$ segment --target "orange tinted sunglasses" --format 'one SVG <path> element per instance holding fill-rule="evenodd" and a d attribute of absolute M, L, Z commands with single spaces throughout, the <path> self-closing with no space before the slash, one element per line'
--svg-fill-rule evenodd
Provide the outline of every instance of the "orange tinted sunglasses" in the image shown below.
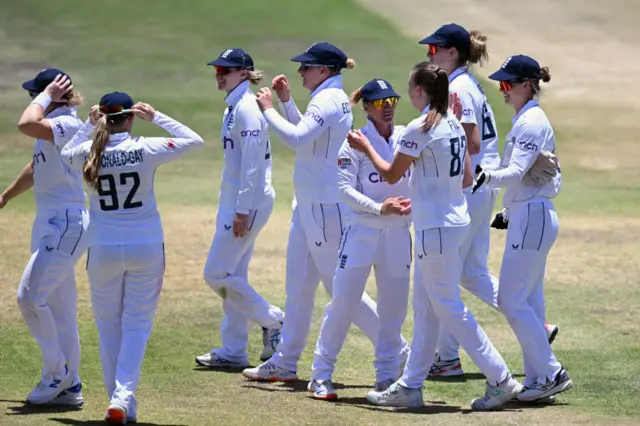
<path fill-rule="evenodd" d="M 216 73 L 220 75 L 226 75 L 238 69 L 239 68 L 234 68 L 218 66 L 215 66 Z"/>
<path fill-rule="evenodd" d="M 395 97 L 387 97 L 389 98 L 378 99 L 371 102 L 374 108 L 378 110 L 382 110 L 388 104 L 391 108 L 395 107 L 398 103 L 399 102 L 399 98 Z"/>
<path fill-rule="evenodd" d="M 507 80 L 503 81 L 500 81 L 499 84 L 500 90 L 504 92 L 507 92 L 512 90 L 514 85 L 523 83 L 523 82 L 527 80 Z"/>
<path fill-rule="evenodd" d="M 428 54 L 431 55 L 431 56 L 436 54 L 437 52 L 441 47 L 441 46 L 430 44 L 428 44 Z"/>
<path fill-rule="evenodd" d="M 132 111 L 129 109 L 125 109 L 123 106 L 119 105 L 109 105 L 111 106 L 104 105 L 100 105 L 99 108 L 99 112 L 103 115 L 114 115 L 128 113 Z"/>

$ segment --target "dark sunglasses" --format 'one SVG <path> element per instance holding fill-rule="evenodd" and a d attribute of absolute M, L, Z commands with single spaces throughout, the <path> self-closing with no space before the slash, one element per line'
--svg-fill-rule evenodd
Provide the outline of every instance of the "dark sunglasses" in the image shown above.
<path fill-rule="evenodd" d="M 216 74 L 221 75 L 226 75 L 231 73 L 232 72 L 239 70 L 239 68 L 224 67 L 220 66 L 215 66 Z"/>
<path fill-rule="evenodd" d="M 380 110 L 384 109 L 385 106 L 388 105 L 393 108 L 397 105 L 399 101 L 399 97 L 389 97 L 387 98 L 379 99 L 372 101 L 371 102 L 371 103 L 375 109 Z"/>
<path fill-rule="evenodd" d="M 299 67 L 299 71 L 305 71 L 313 67 L 321 67 L 326 65 L 319 64 L 305 63 L 301 63 Z"/>

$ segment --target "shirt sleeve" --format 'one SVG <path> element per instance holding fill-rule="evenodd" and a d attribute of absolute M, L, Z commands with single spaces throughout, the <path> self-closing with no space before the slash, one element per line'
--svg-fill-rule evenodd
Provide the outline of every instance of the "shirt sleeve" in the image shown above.
<path fill-rule="evenodd" d="M 324 99 L 314 99 L 309 105 L 306 112 L 299 122 L 295 125 L 286 120 L 272 108 L 264 111 L 264 116 L 270 127 L 280 139 L 284 143 L 295 150 L 314 141 L 330 126 L 336 107 L 331 99 L 328 98 Z"/>
<path fill-rule="evenodd" d="M 337 161 L 338 163 L 338 187 L 340 199 L 347 204 L 355 211 L 361 211 L 380 216 L 382 204 L 374 201 L 360 192 L 356 190 L 357 178 L 360 164 L 360 160 L 355 152 L 348 146 L 347 142 L 344 142 L 339 152 Z"/>
<path fill-rule="evenodd" d="M 475 113 L 476 109 L 471 94 L 468 92 L 461 92 L 457 92 L 457 93 L 462 105 L 462 115 L 460 119 L 460 123 L 478 124 L 477 118 Z"/>
<path fill-rule="evenodd" d="M 288 102 L 279 102 L 280 108 L 285 119 L 290 123 L 294 125 L 298 124 L 303 117 L 294 101 L 292 97 Z"/>
<path fill-rule="evenodd" d="M 82 125 L 82 123 L 76 116 L 60 116 L 48 119 L 53 135 L 53 139 L 54 145 L 61 147 L 67 144 Z"/>
<path fill-rule="evenodd" d="M 75 133 L 69 142 L 64 145 L 60 153 L 62 161 L 70 168 L 76 170 L 82 170 L 85 163 L 92 144 L 90 140 L 94 127 L 88 119 Z M 84 143 L 88 141 L 90 143 Z"/>
<path fill-rule="evenodd" d="M 428 146 L 431 141 L 430 133 L 425 133 L 414 126 L 407 126 L 403 132 L 399 139 L 397 152 L 416 158 L 420 156 L 421 152 Z"/>
<path fill-rule="evenodd" d="M 201 147 L 204 143 L 202 137 L 188 127 L 168 116 L 158 111 L 156 111 L 152 122 L 165 130 L 173 136 L 169 138 L 162 137 L 146 138 L 140 138 L 144 146 L 146 152 L 153 157 L 155 163 L 160 164 L 174 160 L 178 158 L 187 151 L 195 147 Z"/>
<path fill-rule="evenodd" d="M 489 184 L 492 187 L 505 187 L 514 185 L 520 182 L 536 160 L 542 148 L 542 140 L 540 134 L 540 129 L 529 126 L 524 123 L 514 130 L 516 134 L 512 152 L 507 167 L 499 170 L 490 172 L 491 178 Z"/>
<path fill-rule="evenodd" d="M 238 111 L 236 115 L 238 122 L 238 133 L 239 148 L 241 152 L 240 177 L 240 184 L 235 213 L 248 214 L 253 204 L 254 197 L 258 183 L 260 167 L 265 160 L 267 153 L 267 145 L 268 136 L 259 111 L 256 108 L 256 113 L 252 115 L 252 111 L 241 107 Z"/>

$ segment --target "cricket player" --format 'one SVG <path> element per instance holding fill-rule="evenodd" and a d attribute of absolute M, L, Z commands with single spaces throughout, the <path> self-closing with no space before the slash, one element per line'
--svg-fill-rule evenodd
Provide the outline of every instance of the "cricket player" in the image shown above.
<path fill-rule="evenodd" d="M 445 70 L 449 77 L 449 89 L 451 93 L 456 93 L 462 103 L 463 113 L 460 120 L 467 139 L 467 150 L 471 160 L 470 174 L 479 164 L 485 170 L 495 170 L 499 168 L 498 139 L 496 122 L 493 112 L 480 83 L 469 70 L 470 66 L 477 64 L 481 65 L 488 60 L 487 37 L 479 31 L 468 31 L 458 24 L 445 24 L 419 43 L 428 45 L 428 56 L 431 62 Z M 460 285 L 492 307 L 497 308 L 498 280 L 489 273 L 487 264 L 490 244 L 490 226 L 495 200 L 496 190 L 482 188 L 472 194 L 470 186 L 464 190 L 470 218 L 469 232 L 462 246 L 463 272 Z M 430 375 L 439 376 L 454 376 L 463 374 L 459 353 L 459 344 L 448 331 L 442 329 L 435 359 L 430 371 Z M 557 326 L 548 325 L 549 340 L 552 341 L 557 333 Z"/>
<path fill-rule="evenodd" d="M 513 107 L 516 114 L 512 121 L 513 126 L 507 137 L 501 168 L 497 170 L 484 170 L 479 166 L 473 189 L 505 187 L 503 204 L 506 210 L 502 215 L 508 226 L 504 254 L 500 274 L 500 284 L 498 302 L 522 347 L 525 371 L 524 389 L 516 398 L 521 401 L 549 401 L 557 394 L 571 388 L 572 382 L 566 371 L 556 358 L 549 344 L 545 327 L 545 309 L 543 286 L 547 257 L 557 237 L 558 231 L 558 218 L 552 201 L 559 193 L 562 183 L 562 177 L 559 168 L 545 185 L 531 185 L 525 176 L 543 150 L 552 152 L 556 149 L 554 131 L 537 98 L 540 92 L 540 81 L 547 82 L 551 80 L 548 68 L 542 68 L 535 59 L 520 54 L 508 58 L 499 70 L 488 78 L 498 81 L 506 103 Z"/>
<path fill-rule="evenodd" d="M 80 354 L 77 320 L 77 291 L 74 266 L 85 250 L 85 233 L 88 223 L 88 215 L 84 205 L 86 198 L 82 184 L 82 175 L 67 168 L 60 159 L 60 151 L 83 124 L 76 114 L 82 98 L 74 89 L 70 77 L 59 69 L 47 68 L 38 73 L 34 78 L 23 83 L 33 101 L 24 111 L 18 123 L 19 132 L 36 139 L 32 159 L 15 180 L 0 196 L 0 208 L 4 207 L 9 201 L 33 187 L 36 207 L 36 213 L 31 236 L 31 257 L 24 271 L 18 290 L 18 304 L 29 330 L 40 346 L 43 366 L 40 382 L 27 397 L 28 403 L 82 406 L 83 402 L 82 385 L 78 373 Z"/>
<path fill-rule="evenodd" d="M 393 184 L 398 181 L 415 161 L 411 180 L 412 184 L 411 201 L 415 235 L 416 272 L 414 282 L 414 335 L 408 360 L 401 378 L 384 391 L 369 391 L 367 399 L 377 405 L 413 407 L 423 406 L 422 387 L 427 376 L 440 331 L 440 324 L 452 333 L 487 378 L 487 393 L 471 403 L 474 410 L 487 410 L 499 407 L 519 392 L 522 387 L 512 376 L 503 359 L 460 298 L 459 284 L 462 273 L 461 247 L 466 239 L 470 220 L 462 187 L 464 162 L 466 154 L 466 136 L 458 120 L 448 108 L 449 92 L 447 72 L 431 63 L 423 62 L 412 68 L 409 81 L 409 93 L 413 106 L 423 114 L 408 125 L 400 138 L 399 149 L 390 164 L 375 151 L 366 136 L 359 132 L 350 132 L 348 138 L 351 147 L 365 153 L 385 180 Z"/>
<path fill-rule="evenodd" d="M 272 162 L 268 126 L 257 104 L 249 85 L 260 83 L 263 74 L 255 69 L 253 60 L 249 54 L 241 49 L 234 48 L 223 51 L 218 58 L 208 64 L 215 67 L 219 90 L 226 92 L 225 102 L 229 105 L 224 114 L 221 135 L 224 152 L 224 163 L 216 223 L 216 230 L 204 271 L 205 280 L 217 294 L 222 297 L 225 315 L 221 327 L 222 346 L 195 358 L 198 365 L 216 368 L 245 368 L 249 366 L 248 353 L 248 319 L 262 325 L 264 347 L 260 358 L 263 362 L 269 359 L 277 347 L 284 314 L 279 308 L 267 302 L 248 282 L 248 266 L 253 253 L 255 239 L 271 215 L 275 198 L 275 192 L 271 184 L 271 170 Z"/>
<path fill-rule="evenodd" d="M 244 370 L 243 375 L 251 380 L 297 381 L 297 362 L 306 344 L 311 322 L 317 285 L 322 281 L 328 293 L 332 295 L 332 284 L 337 262 L 338 247 L 344 225 L 344 209 L 338 191 L 338 177 L 337 156 L 347 133 L 351 128 L 353 119 L 348 95 L 343 90 L 341 70 L 353 68 L 355 64 L 342 50 L 328 43 L 316 43 L 291 60 L 300 63 L 299 71 L 304 87 L 311 92 L 311 99 L 304 116 L 300 113 L 290 96 L 288 82 L 283 75 L 272 81 L 286 119 L 274 111 L 271 90 L 265 88 L 258 90 L 257 101 L 270 127 L 281 140 L 296 152 L 293 177 L 295 197 L 287 250 L 286 288 L 287 296 L 285 308 L 286 320 L 277 350 L 271 359 L 258 367 Z M 379 324 L 375 302 L 365 293 L 356 310 L 354 322 L 375 345 L 377 339 Z"/>
<path fill-rule="evenodd" d="M 400 332 L 406 316 L 410 284 L 410 267 L 412 260 L 412 242 L 410 228 L 410 170 L 395 184 L 387 183 L 365 155 L 352 149 L 345 140 L 338 154 L 338 186 L 341 199 L 347 206 L 344 219 L 345 227 L 338 255 L 338 266 L 335 271 L 331 309 L 326 310 L 313 358 L 312 377 L 308 389 L 315 399 L 334 400 L 338 398 L 332 380 L 335 364 L 362 297 L 370 271 L 374 268 L 378 292 L 377 308 L 380 324 L 375 352 L 376 390 L 383 391 L 398 379 L 400 368 L 400 353 L 406 346 Z M 393 126 L 395 107 L 401 97 L 387 80 L 373 79 L 355 91 L 351 97 L 351 106 L 356 105 L 361 99 L 368 121 L 361 131 L 370 141 L 374 150 L 387 161 L 391 161 L 398 148 L 404 126 Z"/>
<path fill-rule="evenodd" d="M 189 149 L 203 145 L 203 139 L 189 128 L 144 103 L 134 104 L 128 93 L 114 92 L 102 96 L 99 106 L 92 107 L 90 118 L 61 152 L 62 160 L 74 170 L 82 171 L 90 191 L 90 225 L 87 234 L 89 248 L 87 266 L 93 311 L 99 335 L 100 351 L 104 381 L 110 401 L 105 419 L 111 424 L 123 424 L 137 421 L 137 405 L 135 396 L 145 352 L 162 286 L 165 267 L 165 259 L 163 229 L 154 194 L 154 175 L 158 166 L 178 158 Z M 167 131 L 173 137 L 135 138 L 130 135 L 135 116 L 155 124 Z"/>

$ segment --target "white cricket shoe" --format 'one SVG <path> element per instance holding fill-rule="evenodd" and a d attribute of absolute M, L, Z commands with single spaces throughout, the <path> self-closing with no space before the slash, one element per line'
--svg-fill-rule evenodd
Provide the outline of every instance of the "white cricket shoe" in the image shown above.
<path fill-rule="evenodd" d="M 312 396 L 314 399 L 325 400 L 337 400 L 338 396 L 332 384 L 331 380 L 316 380 L 312 379 L 307 386 L 307 390 L 313 394 Z"/>
<path fill-rule="evenodd" d="M 262 327 L 263 335 L 263 349 L 260 357 L 260 361 L 265 362 L 271 358 L 275 352 L 280 341 L 281 332 L 281 328 L 268 328 Z"/>
<path fill-rule="evenodd" d="M 297 381 L 298 377 L 296 373 L 282 368 L 269 361 L 268 361 L 254 368 L 248 368 L 242 371 L 243 376 L 251 380 L 258 381 L 271 381 L 290 382 Z"/>
<path fill-rule="evenodd" d="M 62 392 L 55 398 L 49 404 L 56 405 L 73 406 L 78 407 L 82 406 L 84 402 L 82 391 L 82 383 L 78 382 L 77 384 L 68 388 Z"/>
<path fill-rule="evenodd" d="M 374 391 L 377 392 L 382 392 L 388 389 L 395 381 L 392 379 L 386 379 L 388 380 L 378 381 L 375 384 Z"/>
<path fill-rule="evenodd" d="M 117 404 L 111 403 L 108 408 L 107 413 L 105 416 L 105 421 L 110 424 L 121 425 L 125 425 L 127 422 L 127 414 L 125 408 Z"/>
<path fill-rule="evenodd" d="M 518 401 L 529 402 L 537 401 L 545 399 L 572 388 L 572 382 L 567 372 L 563 367 L 561 369 L 553 380 L 543 383 L 535 382 L 532 386 L 524 388 L 517 396 Z"/>
<path fill-rule="evenodd" d="M 493 410 L 498 408 L 508 401 L 513 399 L 515 394 L 516 395 L 522 391 L 523 387 L 519 382 L 510 375 L 509 374 L 508 378 L 496 386 L 491 385 L 487 382 L 485 395 L 481 398 L 474 399 L 471 404 L 472 410 L 483 411 Z"/>
<path fill-rule="evenodd" d="M 225 369 L 226 368 L 233 369 L 237 369 L 249 367 L 248 361 L 239 362 L 231 360 L 218 356 L 215 351 L 211 351 L 195 358 L 195 361 L 198 365 L 211 368 Z"/>
<path fill-rule="evenodd" d="M 460 376 L 464 374 L 461 366 L 461 362 L 460 358 L 456 358 L 451 360 L 443 360 L 439 358 L 435 361 L 434 361 L 430 369 L 429 376 L 449 377 L 456 376 Z"/>
<path fill-rule="evenodd" d="M 376 405 L 384 406 L 403 407 L 420 407 L 424 405 L 422 394 L 422 388 L 412 389 L 402 386 L 397 382 L 395 382 L 385 390 L 381 392 L 373 391 L 368 392 L 366 396 L 367 400 Z"/>
<path fill-rule="evenodd" d="M 40 381 L 27 397 L 27 402 L 33 404 L 48 404 L 71 385 L 73 378 L 69 373 L 68 367 L 65 365 L 64 375 L 61 377 L 55 377 L 50 381 Z"/>
<path fill-rule="evenodd" d="M 552 344 L 556 337 L 559 331 L 559 327 L 553 324 L 545 324 L 545 329 L 547 333 L 548 339 L 549 344 Z"/>

